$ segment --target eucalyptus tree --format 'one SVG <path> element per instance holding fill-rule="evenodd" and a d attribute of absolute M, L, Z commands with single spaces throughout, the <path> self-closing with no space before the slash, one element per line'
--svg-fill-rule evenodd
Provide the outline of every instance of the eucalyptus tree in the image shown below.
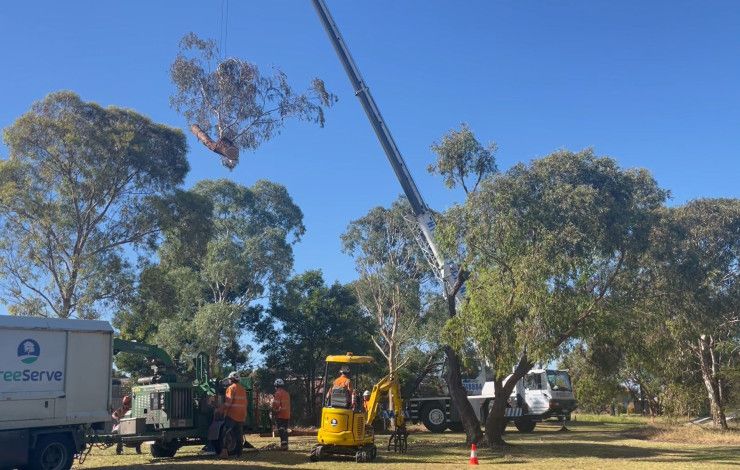
<path fill-rule="evenodd" d="M 318 124 L 323 127 L 325 120 L 324 109 L 331 106 L 336 100 L 335 96 L 327 91 L 322 80 L 315 77 L 306 91 L 298 93 L 289 84 L 286 74 L 277 68 L 272 75 L 266 75 L 254 64 L 235 57 L 221 58 L 214 40 L 203 40 L 192 32 L 182 38 L 179 52 L 170 69 L 170 74 L 177 91 L 171 97 L 171 105 L 185 117 L 193 134 L 210 150 L 220 155 L 222 163 L 231 170 L 238 164 L 240 150 L 254 150 L 280 132 L 286 120 L 293 118 Z"/>
<path fill-rule="evenodd" d="M 466 200 L 475 195 L 482 181 L 498 173 L 495 155 L 497 148 L 494 142 L 484 145 L 476 138 L 470 127 L 463 123 L 460 128 L 448 131 L 439 142 L 435 142 L 431 148 L 437 159 L 427 167 L 429 172 L 442 177 L 445 185 L 448 189 L 463 188 Z M 454 205 L 441 214 L 437 214 L 438 222 L 437 237 L 448 242 L 440 244 L 447 259 L 455 263 L 459 267 L 452 285 L 445 285 L 444 293 L 448 318 L 454 318 L 457 314 L 459 297 L 470 274 L 470 267 L 465 254 L 466 248 L 461 235 L 466 230 L 462 207 L 458 205 Z M 448 344 L 444 348 L 446 360 L 445 375 L 448 391 L 461 419 L 468 443 L 477 443 L 482 439 L 481 424 L 467 397 L 467 392 L 462 383 L 462 370 L 465 359 Z M 430 265 L 436 268 L 437 262 L 426 250 L 427 258 Z M 443 284 L 442 278 L 437 280 Z"/>
<path fill-rule="evenodd" d="M 597 157 L 588 149 L 578 153 L 560 151 L 527 164 L 517 164 L 503 174 L 487 178 L 460 209 L 459 222 L 449 224 L 441 230 L 444 244 L 456 251 L 462 243 L 465 257 L 464 266 L 471 272 L 462 309 L 446 325 L 446 338 L 458 348 L 472 345 L 493 370 L 495 397 L 485 425 L 489 445 L 501 445 L 506 402 L 517 381 L 531 369 L 534 361 L 545 362 L 555 357 L 563 344 L 576 337 L 595 320 L 615 312 L 618 308 L 610 302 L 617 296 L 621 279 L 631 272 L 646 249 L 656 213 L 666 196 L 646 170 L 622 170 L 611 158 Z"/>
<path fill-rule="evenodd" d="M 656 294 L 645 298 L 645 308 L 658 313 L 668 329 L 679 350 L 690 352 L 691 363 L 701 374 L 715 425 L 727 428 L 725 407 L 732 392 L 737 393 L 738 384 L 729 379 L 740 369 L 740 259 L 740 199 L 699 199 L 666 211 L 664 221 L 654 235 L 654 248 L 645 264 L 650 277 L 650 289 Z"/>
<path fill-rule="evenodd" d="M 359 219 L 352 221 L 342 237 L 343 250 L 353 257 L 359 277 L 353 284 L 359 304 L 367 316 L 374 324 L 372 340 L 377 349 L 385 359 L 389 374 L 395 374 L 418 333 L 417 329 L 422 321 L 423 311 L 421 302 L 423 290 L 431 272 L 414 237 L 415 224 L 409 218 L 410 208 L 405 199 L 399 199 L 390 208 L 376 207 Z"/>
<path fill-rule="evenodd" d="M 202 180 L 195 185 L 190 196 L 183 199 L 193 205 L 188 213 L 199 212 L 205 218 L 196 225 L 208 228 L 194 235 L 178 225 L 167 231 L 160 247 L 160 261 L 148 267 L 141 273 L 138 292 L 129 306 L 118 313 L 114 322 L 124 336 L 144 341 L 156 341 L 183 364 L 201 350 L 208 353 L 214 368 L 222 366 L 218 358 L 229 358 L 230 366 L 241 354 L 235 354 L 235 348 L 254 314 L 258 301 L 269 299 L 270 292 L 285 283 L 289 276 L 293 265 L 292 245 L 299 241 L 305 230 L 302 220 L 303 215 L 283 186 L 262 179 L 249 188 L 227 180 Z M 192 249 L 181 249 L 192 242 Z"/>
<path fill-rule="evenodd" d="M 18 314 L 62 317 L 97 318 L 102 310 L 112 308 L 129 292 L 132 273 L 123 251 L 128 247 L 151 243 L 157 236 L 159 229 L 155 208 L 174 193 L 188 171 L 185 137 L 181 131 L 156 123 L 132 110 L 86 102 L 73 92 L 56 92 L 37 102 L 4 132 L 4 139 L 10 151 L 9 158 L 0 162 L 0 221 L 2 229 L 0 272 L 4 300 L 11 304 L 8 311 Z"/>

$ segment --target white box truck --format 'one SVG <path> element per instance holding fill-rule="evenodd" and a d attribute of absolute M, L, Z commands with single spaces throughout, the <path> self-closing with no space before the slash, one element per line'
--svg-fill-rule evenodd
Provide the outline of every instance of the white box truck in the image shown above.
<path fill-rule="evenodd" d="M 62 470 L 70 468 L 75 455 L 85 448 L 86 429 L 101 429 L 110 418 L 112 346 L 113 330 L 108 322 L 103 321 L 55 319 L 7 316 L 0 316 L 0 468 L 20 467 L 33 469 Z"/>

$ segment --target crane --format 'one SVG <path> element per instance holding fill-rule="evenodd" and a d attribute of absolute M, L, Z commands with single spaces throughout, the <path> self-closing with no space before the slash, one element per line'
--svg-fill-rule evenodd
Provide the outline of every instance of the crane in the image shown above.
<path fill-rule="evenodd" d="M 443 280 L 446 293 L 451 292 L 457 280 L 459 268 L 456 264 L 445 259 L 440 251 L 434 238 L 436 224 L 431 210 L 427 205 L 417 187 L 385 121 L 371 93 L 351 55 L 349 50 L 324 0 L 312 0 L 313 5 L 347 74 L 355 93 L 361 104 L 389 161 L 409 203 L 425 241 L 432 253 L 436 262 L 439 277 Z M 465 291 L 460 288 L 456 294 L 460 295 Z"/>

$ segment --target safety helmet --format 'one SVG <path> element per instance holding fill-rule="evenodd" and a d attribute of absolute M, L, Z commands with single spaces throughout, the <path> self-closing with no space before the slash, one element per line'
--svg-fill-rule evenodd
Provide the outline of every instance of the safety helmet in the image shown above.
<path fill-rule="evenodd" d="M 340 369 L 340 373 L 346 375 L 350 373 L 350 370 L 348 366 L 342 366 Z"/>
<path fill-rule="evenodd" d="M 363 393 L 363 397 L 369 397 L 371 394 L 369 390 L 365 390 Z"/>
<path fill-rule="evenodd" d="M 230 380 L 235 381 L 239 381 L 240 379 L 238 372 L 234 371 L 230 373 L 229 374 L 227 378 Z"/>
<path fill-rule="evenodd" d="M 274 382 L 274 386 L 277 387 L 282 387 L 284 386 L 284 382 L 283 379 L 279 378 L 277 378 Z"/>
<path fill-rule="evenodd" d="M 132 401 L 130 396 L 127 395 L 123 397 L 122 401 L 122 405 L 126 407 L 130 407 L 131 405 L 131 401 Z"/>

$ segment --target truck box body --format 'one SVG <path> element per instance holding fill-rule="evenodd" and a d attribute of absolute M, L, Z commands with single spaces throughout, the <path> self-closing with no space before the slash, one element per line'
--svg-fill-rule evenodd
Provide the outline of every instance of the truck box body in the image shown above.
<path fill-rule="evenodd" d="M 106 321 L 52 319 L 27 317 L 0 316 L 0 431 L 9 430 L 98 423 L 110 420 L 111 372 L 113 330 Z"/>

